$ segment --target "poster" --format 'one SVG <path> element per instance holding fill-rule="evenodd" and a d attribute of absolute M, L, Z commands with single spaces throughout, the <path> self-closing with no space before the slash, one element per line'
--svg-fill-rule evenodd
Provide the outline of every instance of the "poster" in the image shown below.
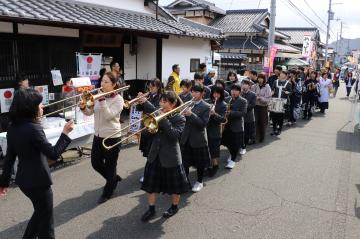
<path fill-rule="evenodd" d="M 43 102 L 42 100 L 43 105 L 45 105 L 49 104 L 49 95 L 48 86 L 46 85 L 42 85 L 44 86 L 35 86 L 34 89 L 40 93 L 43 97 Z"/>
<path fill-rule="evenodd" d="M 14 96 L 14 90 L 13 88 L 9 88 L 7 89 L 0 89 L 0 93 L 1 109 L 1 113 L 4 113 L 9 112 L 10 107 Z"/>
<path fill-rule="evenodd" d="M 99 73 L 101 66 L 102 58 L 102 54 L 81 53 L 76 53 L 76 55 L 78 67 L 77 72 L 78 70 L 78 76 L 89 77 L 91 81 L 92 80 L 98 80 L 100 76 Z"/>
<path fill-rule="evenodd" d="M 311 36 L 309 35 L 304 35 L 303 41 L 302 56 L 307 58 L 311 57 L 311 53 L 313 49 L 313 44 L 311 38 Z"/>
<path fill-rule="evenodd" d="M 140 130 L 141 126 L 141 121 L 140 121 L 142 117 L 142 111 L 138 111 L 136 110 L 136 106 L 132 106 L 130 110 L 130 114 L 129 121 L 131 122 L 129 122 L 131 126 L 129 130 L 130 133 L 134 133 Z"/>
<path fill-rule="evenodd" d="M 52 70 L 51 72 L 53 84 L 55 86 L 63 85 L 63 82 L 60 70 Z"/>

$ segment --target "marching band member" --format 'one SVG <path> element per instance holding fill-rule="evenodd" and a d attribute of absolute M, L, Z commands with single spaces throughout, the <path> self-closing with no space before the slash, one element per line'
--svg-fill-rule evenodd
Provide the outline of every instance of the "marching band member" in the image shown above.
<path fill-rule="evenodd" d="M 172 206 L 167 211 L 163 213 L 163 217 L 168 218 L 174 215 L 178 212 L 178 206 L 180 199 L 180 194 L 185 193 L 189 188 L 189 183 L 182 163 L 182 159 L 179 142 L 180 137 L 185 125 L 185 117 L 179 114 L 175 113 L 172 115 L 159 121 L 159 128 L 157 133 L 153 137 L 153 141 L 148 156 L 144 174 L 144 180 L 141 189 L 147 192 L 149 208 L 143 215 L 141 220 L 145 222 L 151 220 L 155 215 L 155 210 L 156 194 L 161 193 L 165 193 L 171 195 Z M 163 113 L 169 112 L 170 111 L 181 105 L 181 101 L 174 91 L 170 91 L 163 94 L 160 99 L 160 106 Z M 144 109 L 149 112 L 154 111 L 155 107 L 150 104 L 144 104 Z"/>
<path fill-rule="evenodd" d="M 179 94 L 179 96 L 183 102 L 184 103 L 191 100 L 192 98 L 191 92 L 191 88 L 192 84 L 190 80 L 186 79 L 187 80 L 182 80 L 180 84 L 180 85 L 182 89 L 182 93 Z"/>
<path fill-rule="evenodd" d="M 240 154 L 243 155 L 246 153 L 246 147 L 248 144 L 250 145 L 255 143 L 256 132 L 255 129 L 255 118 L 254 109 L 256 105 L 256 94 L 252 91 L 250 90 L 252 82 L 248 79 L 244 79 L 241 83 L 242 90 L 241 93 L 241 97 L 245 98 L 247 101 L 247 112 L 245 116 L 244 117 L 244 141 L 241 149 Z"/>
<path fill-rule="evenodd" d="M 305 80 L 303 88 L 303 102 L 305 106 L 304 109 L 303 119 L 305 119 L 310 120 L 312 116 L 312 108 L 315 104 L 317 95 L 318 94 L 317 89 L 317 80 L 318 74 L 316 71 L 312 71 L 309 78 Z"/>
<path fill-rule="evenodd" d="M 102 143 L 103 139 L 121 129 L 120 120 L 120 116 L 123 106 L 124 101 L 121 95 L 115 93 L 104 96 L 97 101 L 90 107 L 86 102 L 80 101 L 79 106 L 82 112 L 87 116 L 94 115 L 94 123 L 95 131 L 91 153 L 91 160 L 92 166 L 106 181 L 102 194 L 97 203 L 103 203 L 110 199 L 116 187 L 118 182 L 122 180 L 120 176 L 117 173 L 117 161 L 120 150 L 120 146 L 107 150 L 103 147 Z M 119 88 L 119 84 L 117 79 L 110 71 L 103 76 L 101 84 L 101 90 L 103 94 Z M 120 132 L 107 141 L 111 144 L 119 142 L 122 133 Z"/>
<path fill-rule="evenodd" d="M 226 86 L 225 88 L 225 84 L 224 80 L 220 79 L 218 79 L 215 81 L 215 85 L 212 87 L 220 87 L 224 89 L 224 100 L 228 99 L 230 96 L 229 92 L 228 92 L 225 90 Z"/>
<path fill-rule="evenodd" d="M 203 99 L 209 99 L 210 97 L 211 92 L 210 88 L 204 85 L 204 76 L 203 74 L 195 73 L 194 76 L 194 81 L 195 85 L 199 85 L 203 87 L 204 88 L 204 92 Z"/>
<path fill-rule="evenodd" d="M 218 162 L 220 156 L 221 134 L 222 136 L 221 128 L 221 124 L 225 122 L 226 104 L 224 100 L 224 89 L 221 87 L 213 86 L 211 92 L 211 96 L 208 102 L 212 105 L 210 112 L 210 118 L 207 127 L 208 146 L 212 162 L 211 161 L 212 166 L 209 170 L 209 176 L 212 177 L 215 175 L 219 167 Z"/>
<path fill-rule="evenodd" d="M 137 107 L 138 112 L 139 111 L 144 111 L 144 113 L 153 113 L 151 112 L 145 111 L 144 108 L 143 104 L 146 102 L 152 105 L 155 110 L 157 110 L 160 106 L 160 100 L 163 90 L 162 84 L 160 80 L 158 79 L 153 79 L 149 84 L 149 96 L 147 97 L 143 97 L 143 93 L 139 92 L 138 97 L 142 97 L 139 101 L 140 103 Z M 140 139 L 139 150 L 143 153 L 143 157 L 147 158 L 151 145 L 153 137 L 153 134 L 150 133 L 146 131 L 142 131 Z M 143 182 L 143 177 L 141 177 L 139 182 Z M 148 106 L 147 109 L 149 108 Z"/>
<path fill-rule="evenodd" d="M 244 133 L 244 117 L 247 111 L 247 103 L 246 99 L 245 99 L 240 96 L 241 90 L 241 86 L 238 84 L 234 84 L 231 88 L 231 98 L 229 103 L 228 103 L 226 115 L 227 120 L 222 137 L 222 145 L 226 146 L 230 153 L 226 167 L 228 169 L 234 168 L 236 159 L 237 156 L 243 143 Z"/>
<path fill-rule="evenodd" d="M 318 83 L 319 90 L 318 90 L 320 95 L 318 99 L 319 101 L 319 105 L 320 111 L 323 115 L 324 114 L 326 109 L 328 109 L 329 105 L 329 90 L 333 89 L 332 88 L 332 82 L 328 77 L 328 73 L 324 72 L 320 74 L 322 75 L 321 76 L 320 79 Z"/>
<path fill-rule="evenodd" d="M 189 167 L 193 166 L 197 168 L 197 182 L 193 185 L 192 192 L 199 192 L 203 188 L 203 184 L 204 170 L 210 166 L 210 158 L 207 139 L 206 133 L 206 129 L 209 119 L 210 105 L 203 101 L 204 90 L 204 86 L 195 84 L 192 88 L 192 92 L 193 100 L 195 103 L 192 109 L 188 109 L 182 113 L 186 116 L 186 122 L 184 130 L 180 141 L 182 154 L 184 160 L 184 164 L 187 175 L 189 174 Z"/>
<path fill-rule="evenodd" d="M 260 73 L 258 76 L 257 82 L 258 82 L 255 86 L 255 92 L 257 96 L 256 100 L 255 113 L 256 131 L 257 139 L 258 137 L 260 143 L 264 141 L 265 137 L 266 128 L 268 124 L 268 105 L 271 99 L 272 92 L 271 91 L 271 87 L 267 83 L 265 74 Z"/>
<path fill-rule="evenodd" d="M 34 212 L 26 228 L 23 238 L 55 238 L 54 228 L 52 183 L 50 171 L 46 157 L 57 160 L 72 140 L 67 135 L 73 130 L 74 126 L 73 121 L 67 122 L 64 127 L 62 133 L 55 146 L 52 146 L 47 139 L 39 121 L 43 114 L 42 97 L 38 92 L 32 89 L 19 89 L 15 95 L 9 111 L 11 123 L 7 132 L 7 151 L 2 175 L 0 178 L 0 196 L 5 194 L 9 185 L 13 167 L 16 157 L 19 161 L 18 168 L 15 180 L 20 189 L 31 201 L 34 208 Z"/>
<path fill-rule="evenodd" d="M 288 75 L 288 71 L 281 71 L 280 76 L 279 74 L 279 79 L 275 80 L 275 81 L 272 88 L 272 97 L 275 98 L 280 98 L 285 99 L 289 102 L 289 96 L 292 92 L 292 88 L 291 84 L 287 79 Z M 273 123 L 273 131 L 270 135 L 280 135 L 282 130 L 284 119 L 285 113 L 272 112 L 270 113 Z"/>
<path fill-rule="evenodd" d="M 239 81 L 237 75 L 234 71 L 230 71 L 227 76 L 226 82 L 225 85 L 225 91 L 227 91 L 230 95 L 231 93 L 231 89 L 233 85 L 239 83 Z"/>

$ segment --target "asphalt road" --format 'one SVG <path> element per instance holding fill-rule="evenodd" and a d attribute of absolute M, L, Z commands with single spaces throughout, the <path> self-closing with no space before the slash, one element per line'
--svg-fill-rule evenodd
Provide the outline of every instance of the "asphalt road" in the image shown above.
<path fill-rule="evenodd" d="M 233 238 L 258 239 L 321 238 L 337 239 L 350 238 L 360 238 L 360 133 L 354 129 L 356 122 L 349 122 L 350 102 L 344 98 L 344 87 L 339 90 L 338 98 L 330 100 L 330 110 L 323 116 L 318 114 L 310 121 L 300 120 L 296 126 L 286 129 L 279 138 L 267 137 L 264 143 L 253 146 L 231 172 L 223 168 L 228 153 L 222 149 L 222 166 L 215 178 L 205 180 L 206 187 L 197 194 L 189 193 L 182 197 L 179 214 L 167 220 L 161 218 L 162 212 L 170 206 L 169 196 L 159 195 L 157 206 L 157 217 L 149 223 L 142 223 L 139 219 L 147 208 L 146 195 L 140 189 L 139 179 L 142 174 L 145 162 L 136 146 L 126 148 L 121 151 L 118 163 L 118 172 L 124 179 L 118 186 L 114 198 L 101 205 L 96 205 L 104 180 L 92 170 L 89 160 L 85 159 L 74 165 L 53 172 L 54 207 L 57 238 L 65 239 L 92 238 L 96 239 L 125 238 Z M 21 238 L 32 211 L 31 202 L 15 187 L 4 198 L 0 199 L 0 239 Z M 195 175 L 193 171 L 191 175 L 194 183 Z"/>

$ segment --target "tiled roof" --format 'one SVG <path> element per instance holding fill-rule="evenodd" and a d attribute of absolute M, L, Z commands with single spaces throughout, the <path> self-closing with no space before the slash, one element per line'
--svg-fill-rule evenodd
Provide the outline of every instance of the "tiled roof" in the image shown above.
<path fill-rule="evenodd" d="M 241 37 L 243 38 L 229 38 L 224 40 L 222 47 L 226 49 L 246 49 L 255 50 L 268 49 L 268 40 L 264 38 L 259 37 L 249 38 L 251 37 L 247 38 Z M 300 49 L 291 45 L 287 44 L 283 42 L 276 42 L 274 45 L 278 47 L 278 50 L 282 52 L 286 52 L 299 53 Z"/>
<path fill-rule="evenodd" d="M 0 19 L 21 20 L 23 19 L 29 22 L 35 22 L 47 24 L 52 23 L 81 26 L 91 26 L 106 27 L 130 30 L 169 34 L 191 36 L 195 37 L 217 39 L 219 35 L 203 31 L 201 29 L 192 27 L 174 20 L 169 20 L 162 18 L 157 19 L 154 15 L 114 8 L 91 4 L 72 1 L 49 0 L 0 0 Z"/>
<path fill-rule="evenodd" d="M 290 40 L 285 41 L 290 44 L 294 44 L 301 45 L 303 44 L 303 41 L 304 35 L 311 35 L 315 40 L 317 33 L 318 35 L 318 29 L 316 28 L 287 28 L 283 27 L 285 28 L 276 28 L 276 30 L 290 36 Z"/>
<path fill-rule="evenodd" d="M 261 32 L 262 30 L 259 24 L 268 13 L 268 9 L 249 9 L 245 10 L 230 10 L 226 11 L 226 15 L 222 17 L 216 19 L 209 24 L 214 27 L 221 29 L 225 33 L 252 33 Z"/>
<path fill-rule="evenodd" d="M 225 40 L 224 41 L 222 46 L 224 47 L 222 48 L 235 49 L 249 49 L 256 50 L 263 49 L 267 49 L 267 45 L 268 45 L 267 39 L 257 37 L 255 38 L 229 38 Z"/>
<path fill-rule="evenodd" d="M 219 53 L 222 59 L 246 59 L 246 54 L 234 53 Z"/>
<path fill-rule="evenodd" d="M 222 33 L 222 31 L 220 29 L 210 26 L 195 22 L 185 18 L 179 17 L 179 21 L 185 24 L 201 30 L 205 32 L 211 33 L 212 34 L 221 35 Z"/>
<path fill-rule="evenodd" d="M 207 10 L 223 15 L 227 14 L 226 13 L 226 11 L 218 7 L 213 3 L 203 0 L 186 0 L 186 1 L 191 3 L 194 5 L 191 7 L 180 7 L 182 8 L 176 7 L 171 7 L 176 1 L 168 5 L 166 8 L 170 10 L 170 11 L 178 9 L 185 10 L 204 9 L 209 9 Z"/>

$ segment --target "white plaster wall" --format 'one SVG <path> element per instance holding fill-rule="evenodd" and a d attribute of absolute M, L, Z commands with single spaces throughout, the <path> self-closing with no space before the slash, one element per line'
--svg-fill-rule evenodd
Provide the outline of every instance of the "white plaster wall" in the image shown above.
<path fill-rule="evenodd" d="M 0 22 L 0 32 L 7 33 L 12 33 L 13 31 L 13 24 L 10 22 Z"/>
<path fill-rule="evenodd" d="M 124 44 L 124 74 L 125 72 L 124 78 L 125 80 L 129 80 L 136 79 L 136 55 L 130 55 L 130 44 Z"/>
<path fill-rule="evenodd" d="M 144 79 L 149 80 L 156 77 L 156 41 L 155 39 L 139 37 L 138 40 L 138 54 L 137 59 L 138 73 L 137 78 L 140 79 Z"/>
<path fill-rule="evenodd" d="M 162 62 L 162 80 L 165 84 L 168 78 L 172 71 L 172 65 L 176 64 L 180 64 L 180 79 L 188 79 L 192 80 L 194 73 L 190 72 L 190 58 L 196 58 L 200 59 L 200 63 L 205 62 L 206 58 L 211 60 L 211 49 L 210 40 L 206 39 L 202 39 L 185 37 L 180 38 L 175 36 L 170 36 L 169 39 L 163 39 Z"/>
<path fill-rule="evenodd" d="M 53 27 L 37 25 L 25 24 L 18 24 L 18 32 L 21 34 L 42 35 L 51 36 L 76 37 L 79 37 L 79 31 L 78 29 L 74 29 L 57 27 Z"/>
<path fill-rule="evenodd" d="M 109 7 L 123 9 L 140 12 L 147 13 L 152 13 L 152 11 L 148 8 L 144 6 L 144 0 L 104 0 L 100 1 L 96 0 L 78 0 L 78 1 L 107 6 Z"/>

